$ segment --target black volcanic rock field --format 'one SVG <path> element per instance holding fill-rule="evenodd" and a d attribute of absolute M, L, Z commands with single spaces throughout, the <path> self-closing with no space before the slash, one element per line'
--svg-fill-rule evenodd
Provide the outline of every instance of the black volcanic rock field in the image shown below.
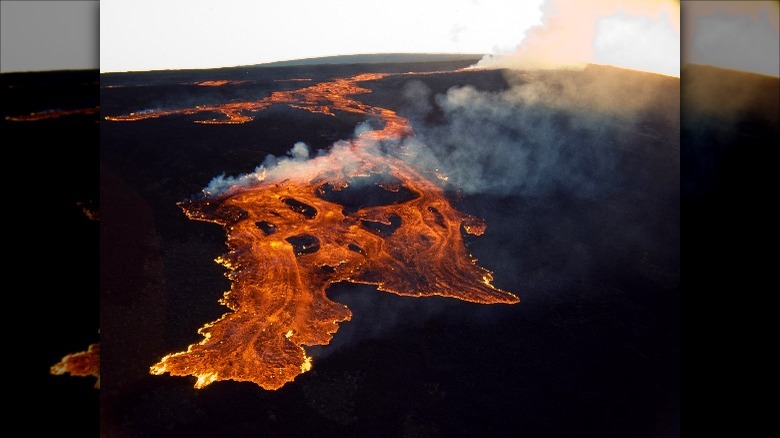
<path fill-rule="evenodd" d="M 487 220 L 486 234 L 466 241 L 479 263 L 494 272 L 494 285 L 519 295 L 523 302 L 510 306 L 482 306 L 441 298 L 404 298 L 375 291 L 373 287 L 339 284 L 327 291 L 330 298 L 352 308 L 353 320 L 342 324 L 330 345 L 311 349 L 315 368 L 275 392 L 251 384 L 226 381 L 195 391 L 192 378 L 149 375 L 148 368 L 164 355 L 201 339 L 195 330 L 227 311 L 216 301 L 230 285 L 214 258 L 225 252 L 223 231 L 216 225 L 189 221 L 175 204 L 197 194 L 215 175 L 249 173 L 269 155 L 282 156 L 299 140 L 320 151 L 352 135 L 363 116 L 338 112 L 335 117 L 277 105 L 253 114 L 255 120 L 237 125 L 201 125 L 195 116 L 172 116 L 129 122 L 101 121 L 101 331 L 103 355 L 101 431 L 119 436 L 298 436 L 302 435 L 413 436 L 514 435 L 531 436 L 675 436 L 679 428 L 680 290 L 680 206 L 679 79 L 594 65 L 582 72 L 512 72 L 497 70 L 453 71 L 474 61 L 432 63 L 292 66 L 101 75 L 102 116 L 261 98 L 275 90 L 292 90 L 333 78 L 371 72 L 443 71 L 420 76 L 392 76 L 361 84 L 374 92 L 354 97 L 365 103 L 394 110 L 410 120 L 416 138 L 426 149 L 418 164 L 438 163 L 451 178 L 446 188 L 457 209 Z M 245 81 L 216 87 L 192 85 L 215 80 Z"/>
<path fill-rule="evenodd" d="M 672 437 L 680 435 L 682 306 L 686 311 L 686 355 L 729 364 L 755 353 L 735 342 L 732 314 L 753 315 L 753 296 L 766 288 L 758 274 L 771 271 L 772 260 L 761 257 L 754 246 L 766 242 L 773 218 L 769 193 L 780 132 L 780 83 L 777 78 L 701 65 L 686 65 L 680 78 L 590 64 L 584 71 L 465 70 L 479 59 L 394 55 L 389 63 L 368 55 L 272 65 L 215 69 L 101 74 L 95 70 L 0 74 L 0 123 L 5 143 L 23 156 L 10 169 L 7 205 L 18 225 L 7 228 L 10 248 L 29 287 L 10 293 L 9 307 L 34 312 L 29 333 L 47 333 L 43 338 L 12 336 L 11 350 L 26 352 L 20 378 L 42 401 L 22 406 L 70 435 L 131 437 L 300 436 L 499 436 Z M 271 155 L 285 161 L 296 142 L 306 143 L 314 156 L 365 128 L 380 129 L 381 122 L 356 112 L 335 111 L 333 116 L 279 104 L 248 114 L 253 120 L 238 124 L 196 124 L 225 114 L 172 115 L 129 122 L 112 122 L 104 117 L 250 101 L 361 73 L 393 73 L 359 84 L 372 92 L 350 97 L 407 118 L 415 136 L 380 144 L 379 150 L 392 153 L 402 142 L 407 162 L 441 186 L 457 211 L 486 220 L 483 236 L 462 235 L 469 253 L 493 273 L 493 284 L 522 298 L 517 305 L 481 305 L 441 297 L 411 298 L 380 292 L 372 286 L 339 283 L 328 288 L 327 297 L 350 307 L 353 319 L 340 325 L 329 345 L 308 348 L 314 368 L 274 392 L 246 382 L 218 381 L 197 391 L 194 378 L 150 375 L 149 370 L 161 357 L 202 339 L 196 330 L 228 311 L 216 301 L 231 287 L 224 268 L 213 260 L 225 252 L 225 232 L 215 224 L 188 220 L 177 203 L 197 197 L 213 177 L 251 172 Z M 348 214 L 366 206 L 399 203 L 411 197 L 405 188 L 377 191 L 373 175 L 351 180 L 348 189 L 322 184 L 321 199 L 341 204 Z M 49 375 L 50 365 L 101 340 L 101 390 L 94 390 L 94 378 Z M 318 236 L 306 234 L 290 243 L 302 253 L 313 250 Z M 376 234 L 391 233 L 405 224 L 373 222 Z M 67 266 L 66 275 L 49 275 L 48 265 Z M 741 379 L 725 379 L 717 389 L 740 386 Z M 753 318 L 743 329 L 760 329 L 761 318 Z M 262 233 L 275 233 L 270 224 L 257 224 Z"/>
<path fill-rule="evenodd" d="M 30 313 L 30 320 L 8 337 L 8 348 L 19 358 L 14 377 L 27 392 L 38 396 L 16 400 L 16 408 L 35 413 L 63 433 L 78 436 L 96 436 L 98 431 L 99 392 L 94 388 L 95 378 L 50 375 L 49 369 L 66 355 L 86 350 L 89 345 L 99 341 L 99 213 L 99 117 L 97 109 L 99 101 L 98 70 L 44 72 L 0 74 L 0 130 L 8 156 L 5 167 L 7 181 L 16 183 L 8 188 L 5 211 L 9 214 L 5 241 L 9 256 L 13 261 L 8 270 L 23 287 L 8 287 L 6 296 L 8 308 Z M 19 117 L 23 119 L 37 113 L 28 121 L 13 121 Z"/>
<path fill-rule="evenodd" d="M 66 354 L 84 349 L 101 338 L 100 436 L 141 437 L 174 436 L 510 436 L 663 437 L 680 435 L 681 288 L 716 288 L 711 269 L 693 269 L 681 284 L 681 237 L 687 252 L 703 246 L 714 271 L 728 271 L 727 244 L 741 249 L 739 237 L 722 237 L 734 222 L 752 239 L 741 211 L 761 218 L 761 196 L 744 196 L 771 176 L 760 156 L 777 140 L 773 79 L 699 66 L 685 70 L 681 79 L 593 64 L 582 71 L 463 70 L 479 58 L 381 64 L 360 56 L 344 63 L 238 67 L 225 69 L 99 74 L 101 116 L 79 114 L 22 123 L 4 118 L 42 111 L 97 107 L 96 74 L 3 75 L 3 130 L 36 146 L 23 168 L 52 182 L 21 205 L 33 217 L 46 219 L 55 232 L 30 234 L 25 248 L 46 247 L 55 260 L 81 260 L 68 278 L 41 279 L 44 329 L 52 334 L 34 361 L 44 379 L 35 384 L 57 406 L 49 417 L 67 430 L 95 435 L 98 392 L 90 379 L 47 375 L 48 368 Z M 442 297 L 410 298 L 379 292 L 372 286 L 337 283 L 326 292 L 329 298 L 350 307 L 353 320 L 341 324 L 330 345 L 308 348 L 314 368 L 272 392 L 247 382 L 219 381 L 197 391 L 194 378 L 150 374 L 148 369 L 162 357 L 203 339 L 196 330 L 228 311 L 217 301 L 231 285 L 214 259 L 225 252 L 225 232 L 215 224 L 189 220 L 176 203 L 198 196 L 213 177 L 251 172 L 270 155 L 284 158 L 297 142 L 305 142 L 315 156 L 377 121 L 355 112 L 335 111 L 333 116 L 279 104 L 248 114 L 253 120 L 238 124 L 196 124 L 221 114 L 173 115 L 119 123 L 104 117 L 257 100 L 277 91 L 289 91 L 360 73 L 395 73 L 359 84 L 373 92 L 350 97 L 407 118 L 415 136 L 403 140 L 409 163 L 439 182 L 457 211 L 484 219 L 488 227 L 480 237 L 463 234 L 469 252 L 494 275 L 493 285 L 521 297 L 517 305 L 479 305 Z M 397 199 L 369 199 L 373 192 L 353 183 L 347 191 L 324 189 L 323 199 L 336 201 L 349 210 Z M 63 138 L 83 138 L 84 149 L 65 149 Z M 99 212 L 100 222 L 86 219 L 83 206 Z M 25 260 L 37 260 L 39 251 L 25 250 Z M 84 295 L 63 295 L 83 285 Z M 389 142 L 380 148 L 393 151 L 398 142 Z M 62 166 L 71 156 L 77 167 Z"/>

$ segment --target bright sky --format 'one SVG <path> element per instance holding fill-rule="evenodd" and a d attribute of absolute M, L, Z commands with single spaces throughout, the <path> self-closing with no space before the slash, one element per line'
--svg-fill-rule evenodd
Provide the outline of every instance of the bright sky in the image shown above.
<path fill-rule="evenodd" d="M 679 75 L 680 53 L 684 62 L 708 64 L 778 76 L 780 72 L 780 1 L 682 1 L 683 35 L 680 39 L 679 4 L 673 0 L 539 0 L 251 0 L 101 0 L 67 1 L 22 1 L 0 0 L 0 72 L 96 68 L 98 63 L 98 8 L 100 16 L 100 63 L 103 71 L 220 67 L 343 54 L 403 52 L 470 53 L 503 54 L 502 63 L 522 69 L 536 64 L 594 62 Z"/>
<path fill-rule="evenodd" d="M 286 0 L 273 1 L 239 0 L 102 0 L 100 6 L 101 72 L 185 68 L 203 68 L 255 64 L 274 61 L 349 54 L 386 53 L 502 53 L 513 51 L 530 26 L 541 24 L 541 0 Z"/>
<path fill-rule="evenodd" d="M 551 0 L 544 5 L 544 26 L 531 28 L 518 49 L 508 55 L 486 59 L 480 62 L 481 66 L 489 67 L 526 68 L 580 68 L 589 63 L 606 64 L 676 76 L 680 75 L 680 4 L 673 0 Z"/>

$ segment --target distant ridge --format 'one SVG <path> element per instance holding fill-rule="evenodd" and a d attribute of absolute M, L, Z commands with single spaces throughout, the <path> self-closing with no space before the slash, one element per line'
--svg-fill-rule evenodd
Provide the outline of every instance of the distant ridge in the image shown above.
<path fill-rule="evenodd" d="M 736 117 L 735 112 L 739 112 L 743 118 L 749 113 L 752 120 L 766 120 L 776 127 L 780 124 L 780 117 L 778 110 L 780 99 L 780 82 L 777 77 L 753 72 L 732 69 L 715 66 L 689 63 L 684 66 L 681 71 L 682 108 L 684 115 L 702 114 L 719 115 L 725 117 Z"/>
<path fill-rule="evenodd" d="M 432 62 L 451 61 L 472 60 L 477 61 L 483 57 L 483 54 L 450 54 L 402 53 L 390 53 L 386 54 L 368 54 L 342 55 L 302 59 L 281 61 L 259 64 L 256 66 L 269 67 L 278 67 L 327 64 L 352 64 L 397 63 Z"/>

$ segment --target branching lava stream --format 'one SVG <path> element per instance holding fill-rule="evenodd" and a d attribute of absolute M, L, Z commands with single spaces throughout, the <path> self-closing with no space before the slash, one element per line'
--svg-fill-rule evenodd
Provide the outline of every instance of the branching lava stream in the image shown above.
<path fill-rule="evenodd" d="M 235 185 L 224 192 L 179 204 L 190 219 L 218 223 L 226 229 L 228 252 L 215 260 L 228 268 L 231 288 L 220 301 L 231 311 L 198 330 L 205 338 L 182 352 L 167 355 L 151 368 L 152 374 L 191 375 L 196 377 L 197 389 L 219 380 L 251 381 L 267 389 L 278 389 L 312 367 L 303 347 L 328 344 L 339 323 L 352 318 L 348 307 L 327 299 L 326 289 L 337 281 L 367 284 L 398 295 L 416 297 L 437 295 L 478 303 L 517 303 L 517 296 L 493 287 L 491 272 L 477 265 L 464 246 L 462 233 L 482 235 L 486 224 L 477 218 L 456 211 L 446 198 L 443 190 L 402 159 L 405 151 L 399 144 L 393 152 L 380 152 L 377 143 L 413 135 L 407 120 L 388 109 L 369 106 L 349 96 L 372 92 L 357 83 L 381 78 L 389 74 L 364 74 L 346 78 L 340 78 L 292 91 L 275 92 L 262 100 L 173 110 L 143 112 L 105 118 L 114 121 L 131 121 L 177 114 L 220 113 L 227 119 L 203 120 L 199 123 L 242 123 L 252 119 L 247 113 L 257 112 L 273 104 L 283 104 L 313 112 L 333 115 L 335 110 L 361 114 L 380 120 L 382 128 L 363 132 L 350 141 L 335 144 L 329 154 L 294 163 L 294 172 L 270 168 L 247 184 Z"/>

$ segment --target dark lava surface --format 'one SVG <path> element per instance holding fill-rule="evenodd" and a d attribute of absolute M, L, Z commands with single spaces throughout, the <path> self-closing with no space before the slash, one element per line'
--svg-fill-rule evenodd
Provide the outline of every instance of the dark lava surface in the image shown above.
<path fill-rule="evenodd" d="M 5 287 L 4 305 L 9 312 L 7 320 L 21 323 L 8 325 L 5 338 L 7 379 L 12 392 L 25 391 L 14 398 L 12 412 L 25 412 L 49 425 L 49 429 L 70 436 L 96 436 L 98 432 L 99 391 L 94 388 L 95 378 L 50 375 L 49 369 L 65 355 L 87 350 L 89 345 L 99 341 L 99 221 L 91 220 L 83 211 L 100 213 L 98 160 L 99 128 L 97 113 L 73 115 L 36 121 L 17 122 L 5 119 L 50 110 L 72 110 L 98 107 L 98 70 L 0 74 L 0 130 L 5 151 L 4 172 L 9 185 L 4 192 L 5 233 L 5 260 L 11 260 L 6 277 L 14 286 Z M 30 425 L 30 430 L 38 430 L 38 425 Z"/>
<path fill-rule="evenodd" d="M 328 295 L 352 309 L 353 320 L 342 324 L 330 345 L 311 349 L 315 367 L 278 391 L 266 391 L 251 383 L 217 382 L 201 390 L 193 389 L 194 378 L 149 375 L 149 367 L 165 355 L 202 339 L 196 330 L 228 310 L 216 302 L 229 287 L 223 268 L 212 261 L 225 251 L 224 233 L 218 225 L 188 220 L 175 203 L 197 194 L 215 175 L 251 172 L 268 154 L 283 155 L 299 140 L 319 150 L 351 135 L 362 117 L 345 113 L 332 117 L 275 105 L 243 125 L 200 125 L 185 116 L 121 123 L 101 121 L 101 330 L 103 357 L 100 428 L 105 436 L 410 436 L 549 436 L 638 437 L 679 436 L 680 415 L 680 132 L 669 128 L 670 115 L 649 109 L 635 131 L 615 128 L 612 142 L 598 146 L 615 151 L 614 178 L 593 180 L 599 191 L 582 196 L 571 188 L 541 192 L 468 193 L 453 191 L 452 200 L 461 211 L 486 219 L 488 229 L 482 237 L 467 236 L 468 247 L 481 264 L 494 272 L 494 285 L 521 296 L 519 305 L 477 305 L 444 298 L 403 298 L 360 285 L 333 285 Z M 106 76 L 101 93 L 103 115 L 118 115 L 172 103 L 183 106 L 268 94 L 271 90 L 297 88 L 306 84 L 273 80 L 306 77 L 317 80 L 375 71 L 443 70 L 468 66 L 472 61 L 446 64 L 308 66 L 260 69 Z M 437 97 L 454 86 L 472 85 L 480 92 L 499 93 L 510 86 L 501 71 L 471 71 L 415 77 L 392 77 L 366 85 L 375 91 L 360 98 L 369 104 L 389 107 L 410 118 L 415 131 L 426 132 L 446 126 L 448 118 Z M 413 79 L 427 86 L 427 105 L 411 106 L 401 93 Z M 238 78 L 256 82 L 210 89 L 177 83 Z M 316 250 L 316 236 L 304 235 L 296 242 L 302 252 Z M 557 126 L 571 139 L 579 138 L 574 124 L 562 119 Z M 679 89 L 674 81 L 667 100 L 677 102 Z M 257 224 L 264 232 L 273 232 L 273 224 Z"/>

